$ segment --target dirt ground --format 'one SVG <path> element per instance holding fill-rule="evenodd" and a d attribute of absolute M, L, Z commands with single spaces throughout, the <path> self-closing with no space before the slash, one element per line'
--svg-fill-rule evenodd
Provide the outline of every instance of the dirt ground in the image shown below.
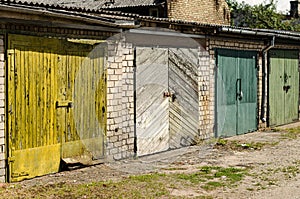
<path fill-rule="evenodd" d="M 284 198 L 289 199 L 300 199 L 300 139 L 299 135 L 296 137 L 280 130 L 269 130 L 261 132 L 256 132 L 224 139 L 226 143 L 233 143 L 240 148 L 233 147 L 229 144 L 224 145 L 220 144 L 218 140 L 212 140 L 206 141 L 198 145 L 175 150 L 140 158 L 107 163 L 58 173 L 4 186 L 19 186 L 25 189 L 31 186 L 46 185 L 56 184 L 61 182 L 73 184 L 84 183 L 107 180 L 118 180 L 131 175 L 145 174 L 154 172 L 165 173 L 180 172 L 191 173 L 201 166 L 215 166 L 244 168 L 249 169 L 249 174 L 243 180 L 238 182 L 237 186 L 220 188 L 207 192 L 200 192 L 194 189 L 188 190 L 183 190 L 177 189 L 171 190 L 171 195 L 181 197 L 191 198 L 208 195 L 213 198 L 226 198 L 235 199 L 247 198 L 280 199 Z M 182 168 L 184 169 L 171 170 L 166 168 L 176 168 Z"/>

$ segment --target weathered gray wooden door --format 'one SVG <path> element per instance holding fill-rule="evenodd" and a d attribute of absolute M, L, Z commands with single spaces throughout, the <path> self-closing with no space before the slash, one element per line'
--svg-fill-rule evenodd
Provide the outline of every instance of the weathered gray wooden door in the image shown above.
<path fill-rule="evenodd" d="M 232 136 L 253 131 L 257 129 L 257 83 L 256 60 L 256 52 L 246 51 L 238 51 L 234 50 L 218 49 L 217 52 L 217 93 L 216 97 L 217 111 L 217 136 Z"/>
<path fill-rule="evenodd" d="M 299 80 L 298 62 L 298 51 L 294 50 L 271 50 L 269 53 L 270 66 L 269 67 L 269 125 L 273 126 L 285 124 L 293 122 L 294 120 L 298 120 Z"/>
<path fill-rule="evenodd" d="M 164 92 L 168 91 L 168 49 L 148 48 L 137 48 L 136 51 L 136 125 L 137 147 L 137 155 L 140 156 L 154 153 L 167 150 L 169 147 L 169 107 L 169 99 L 162 96 Z"/>
<path fill-rule="evenodd" d="M 156 153 L 170 149 L 193 144 L 198 131 L 198 115 L 199 111 L 198 98 L 198 58 L 197 49 L 153 48 L 142 48 L 138 47 L 136 50 L 136 125 L 137 147 L 137 155 L 139 156 Z"/>
<path fill-rule="evenodd" d="M 169 48 L 169 91 L 172 95 L 170 102 L 170 147 L 173 148 L 179 148 L 179 147 L 192 145 L 195 141 L 195 137 L 197 134 L 198 125 L 199 121 L 199 106 L 198 83 L 198 49 L 193 49 L 179 48 L 181 49 Z"/>

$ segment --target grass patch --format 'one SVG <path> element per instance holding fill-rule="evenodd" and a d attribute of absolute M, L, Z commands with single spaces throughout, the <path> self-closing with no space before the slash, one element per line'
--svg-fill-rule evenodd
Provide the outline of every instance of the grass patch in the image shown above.
<path fill-rule="evenodd" d="M 204 186 L 203 184 L 202 188 L 208 191 L 209 190 L 213 190 L 217 188 L 226 186 L 227 185 L 222 182 L 216 181 L 209 181 L 211 182 L 207 182 Z"/>
<path fill-rule="evenodd" d="M 283 137 L 281 138 L 291 139 L 295 139 L 299 138 L 300 134 L 300 127 L 295 127 L 297 128 L 292 128 L 284 130 L 284 132 L 281 136 Z"/>
<path fill-rule="evenodd" d="M 155 173 L 144 175 L 139 175 L 127 177 L 117 181 L 107 181 L 87 183 L 78 184 L 74 184 L 71 182 L 61 182 L 45 185 L 37 185 L 29 188 L 23 187 L 16 187 L 4 189 L 0 189 L 1 198 L 80 198 L 133 198 L 131 199 L 140 198 L 177 198 L 171 195 L 171 190 L 176 189 L 185 189 L 198 190 L 200 186 L 207 191 L 217 189 L 221 187 L 230 187 L 234 184 L 242 179 L 247 173 L 247 171 L 242 169 L 228 167 L 230 168 L 207 166 L 198 168 L 197 172 L 193 173 L 177 174 L 165 174 Z M 205 196 L 202 198 L 210 198 L 209 195 Z M 190 196 L 182 196 L 182 198 Z"/>
<path fill-rule="evenodd" d="M 214 147 L 215 148 L 223 150 L 233 150 L 237 151 L 250 150 L 261 150 L 263 147 L 268 146 L 274 146 L 278 144 L 280 142 L 271 142 L 273 143 L 267 142 L 249 142 L 237 141 L 235 140 L 231 141 L 223 139 L 218 139 Z"/>
<path fill-rule="evenodd" d="M 220 170 L 218 170 L 215 174 L 216 177 L 226 177 L 226 179 L 232 183 L 238 182 L 238 181 L 242 180 L 242 179 L 245 174 L 245 170 L 243 169 L 230 167 L 228 168 L 220 168 Z"/>
<path fill-rule="evenodd" d="M 199 184 L 205 182 L 205 183 L 206 184 L 201 187 L 206 190 L 210 190 L 215 189 L 221 186 L 225 186 L 229 187 L 233 185 L 237 182 L 242 180 L 244 176 L 249 174 L 248 173 L 246 169 L 245 169 L 230 167 L 227 168 L 210 166 L 203 166 L 205 167 L 200 167 L 198 172 L 191 174 L 176 174 L 176 178 L 183 180 L 188 181 L 193 184 Z"/>

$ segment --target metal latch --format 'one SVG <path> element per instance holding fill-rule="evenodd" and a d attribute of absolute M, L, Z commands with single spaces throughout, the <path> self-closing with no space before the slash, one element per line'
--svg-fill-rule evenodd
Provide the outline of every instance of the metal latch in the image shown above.
<path fill-rule="evenodd" d="M 8 157 L 8 163 L 11 163 L 15 161 L 15 157 Z"/>
<path fill-rule="evenodd" d="M 67 110 L 68 112 L 70 108 L 73 108 L 73 102 L 60 102 L 56 101 L 55 106 L 56 110 L 58 108 L 67 108 Z"/>
<path fill-rule="evenodd" d="M 25 176 L 29 176 L 29 173 L 27 172 L 22 172 L 20 173 L 12 173 L 11 177 L 14 178 L 22 177 Z"/>
<path fill-rule="evenodd" d="M 173 103 L 175 101 L 176 97 L 175 93 L 168 92 L 164 92 L 163 95 L 164 98 L 169 97 L 171 97 Z"/>
<path fill-rule="evenodd" d="M 55 106 L 55 108 L 72 108 L 73 106 L 73 102 L 60 102 L 56 101 Z"/>

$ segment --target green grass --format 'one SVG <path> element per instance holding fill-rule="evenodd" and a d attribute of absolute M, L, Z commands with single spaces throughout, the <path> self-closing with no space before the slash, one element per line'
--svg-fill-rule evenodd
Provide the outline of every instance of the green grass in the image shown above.
<path fill-rule="evenodd" d="M 215 174 L 216 177 L 221 177 L 225 176 L 231 183 L 234 183 L 239 181 L 242 180 L 243 177 L 246 173 L 244 169 L 230 167 L 228 168 L 220 168 Z"/>
<path fill-rule="evenodd" d="M 247 174 L 247 170 L 230 167 L 229 168 L 209 166 L 199 167 L 196 172 L 192 173 L 170 174 L 153 173 L 145 175 L 140 175 L 132 176 L 121 179 L 118 181 L 107 181 L 87 183 L 78 184 L 74 184 L 70 182 L 61 182 L 45 185 L 37 185 L 29 188 L 21 187 L 15 187 L 3 189 L 0 189 L 0 195 L 4 198 L 83 198 L 160 198 L 178 198 L 178 196 L 172 196 L 171 191 L 175 189 L 180 190 L 195 190 L 195 192 L 199 192 L 199 187 L 207 191 L 213 190 L 222 187 L 230 187 L 237 182 L 241 180 Z M 208 192 L 199 198 L 211 198 Z M 183 198 L 189 196 L 181 196 Z"/>
<path fill-rule="evenodd" d="M 300 135 L 300 127 L 295 127 L 297 128 L 292 128 L 284 130 L 284 132 L 281 136 L 283 137 L 281 138 L 292 139 L 297 139 Z"/>
<path fill-rule="evenodd" d="M 226 186 L 226 184 L 221 182 L 215 181 L 209 181 L 211 182 L 207 182 L 204 186 L 203 184 L 202 188 L 208 191 L 209 190 L 213 190 L 217 188 Z"/>
<path fill-rule="evenodd" d="M 203 189 L 210 190 L 220 187 L 226 186 L 228 187 L 233 185 L 237 182 L 242 180 L 243 179 L 245 175 L 249 175 L 246 169 L 237 168 L 231 167 L 225 168 L 221 167 L 209 166 L 203 166 L 205 167 L 200 167 L 198 172 L 190 174 L 178 174 L 175 176 L 179 179 L 183 180 L 188 181 L 191 183 L 196 184 L 205 183 L 202 187 Z"/>
<path fill-rule="evenodd" d="M 235 140 L 231 141 L 223 139 L 218 139 L 218 140 L 215 145 L 215 149 L 216 148 L 231 150 L 235 150 L 239 151 L 248 150 L 261 150 L 263 147 L 268 146 L 274 146 L 278 144 L 280 142 L 251 142 L 237 141 Z"/>

